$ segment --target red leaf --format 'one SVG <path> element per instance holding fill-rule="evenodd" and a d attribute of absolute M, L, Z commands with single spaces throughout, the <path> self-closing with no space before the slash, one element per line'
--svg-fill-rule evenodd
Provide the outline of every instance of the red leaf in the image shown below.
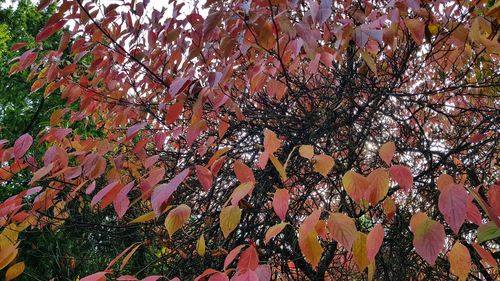
<path fill-rule="evenodd" d="M 191 82 L 189 79 L 190 78 L 183 77 L 179 77 L 181 78 L 176 78 L 171 84 L 169 88 L 169 94 L 172 98 L 174 97 L 185 89 L 189 86 Z"/>
<path fill-rule="evenodd" d="M 234 164 L 234 171 L 236 175 L 236 176 L 241 183 L 250 182 L 255 182 L 255 179 L 253 171 L 245 164 L 240 160 L 236 160 Z"/>
<path fill-rule="evenodd" d="M 11 46 L 11 51 L 15 51 L 27 45 L 29 43 L 22 42 L 20 43 L 16 43 Z"/>
<path fill-rule="evenodd" d="M 213 181 L 213 177 L 211 171 L 207 168 L 203 166 L 200 165 L 196 165 L 195 168 L 198 179 L 205 191 L 206 192 L 208 192 L 210 189 L 212 185 Z"/>
<path fill-rule="evenodd" d="M 30 135 L 26 133 L 18 138 L 15 142 L 14 147 L 14 155 L 16 159 L 22 158 L 21 157 L 25 154 L 32 144 L 33 143 L 33 139 Z"/>
<path fill-rule="evenodd" d="M 171 195 L 175 192 L 177 188 L 184 180 L 188 175 L 191 169 L 187 168 L 181 172 L 172 179 L 169 183 L 160 185 L 155 188 L 151 196 L 151 201 L 153 209 L 158 217 L 161 213 L 161 207 L 163 203 L 169 199 Z"/>
<path fill-rule="evenodd" d="M 410 191 L 411 188 L 413 184 L 413 176 L 410 170 L 407 166 L 399 165 L 394 165 L 389 168 L 390 176 L 396 181 L 403 190 L 407 192 Z"/>
<path fill-rule="evenodd" d="M 239 259 L 238 264 L 238 271 L 249 270 L 256 270 L 258 265 L 259 260 L 258 258 L 258 254 L 254 246 L 250 245 L 245 251 L 243 251 Z"/>
<path fill-rule="evenodd" d="M 67 20 L 61 20 L 59 21 L 54 23 L 43 28 L 37 35 L 35 40 L 36 42 L 40 42 L 46 39 L 58 31 L 65 25 L 66 21 Z"/>
<path fill-rule="evenodd" d="M 370 232 L 367 237 L 366 245 L 367 251 L 367 256 L 370 263 L 374 261 L 377 254 L 383 241 L 384 235 L 384 231 L 383 227 L 379 224 L 377 224 Z"/>
<path fill-rule="evenodd" d="M 275 212 L 282 221 L 284 221 L 286 216 L 286 213 L 288 209 L 289 200 L 290 198 L 288 190 L 284 189 L 277 189 L 275 193 L 274 192 L 273 203 L 273 207 Z"/>
<path fill-rule="evenodd" d="M 438 206 L 441 213 L 443 214 L 446 221 L 450 226 L 454 232 L 458 234 L 459 230 L 465 219 L 468 199 L 468 195 L 463 186 L 458 184 L 451 184 L 446 188 L 442 190 L 439 197 Z"/>

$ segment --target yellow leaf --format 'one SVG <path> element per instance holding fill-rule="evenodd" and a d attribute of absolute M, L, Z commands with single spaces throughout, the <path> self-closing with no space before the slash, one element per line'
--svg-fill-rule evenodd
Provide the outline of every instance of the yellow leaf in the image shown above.
<path fill-rule="evenodd" d="M 22 274 L 25 269 L 25 265 L 24 262 L 20 262 L 15 264 L 10 267 L 9 268 L 6 273 L 6 281 L 9 281 L 17 277 Z"/>
<path fill-rule="evenodd" d="M 203 257 L 205 255 L 206 249 L 205 240 L 203 235 L 202 233 L 197 241 L 196 248 L 198 254 Z"/>
<path fill-rule="evenodd" d="M 367 256 L 366 243 L 367 239 L 367 235 L 361 232 L 358 232 L 357 236 L 353 244 L 353 255 L 356 263 L 360 272 L 361 272 L 370 264 Z"/>
<path fill-rule="evenodd" d="M 378 152 L 381 159 L 388 165 L 390 165 L 396 149 L 394 142 L 387 142 L 380 147 L 379 152 Z"/>
<path fill-rule="evenodd" d="M 13 261 L 16 256 L 17 256 L 18 250 L 17 248 L 18 244 L 18 243 L 15 245 L 9 245 L 1 250 L 0 253 L 0 270 L 4 268 Z"/>
<path fill-rule="evenodd" d="M 281 163 L 275 156 L 271 154 L 269 157 L 272 163 L 275 167 L 279 173 L 281 178 L 283 182 L 287 180 L 287 177 L 285 169 Z"/>
<path fill-rule="evenodd" d="M 155 213 L 156 212 L 152 211 L 140 216 L 129 222 L 129 224 L 136 223 L 141 223 L 153 220 L 154 218 L 155 220 Z M 169 210 L 174 206 L 170 205 L 163 210 L 162 214 L 166 213 Z"/>
<path fill-rule="evenodd" d="M 371 71 L 376 75 L 377 73 L 377 69 L 374 58 L 369 54 L 368 53 L 363 51 L 362 53 L 361 51 L 362 57 L 363 59 Z"/>
<path fill-rule="evenodd" d="M 282 232 L 282 230 L 289 224 L 286 222 L 282 222 L 280 223 L 275 225 L 269 228 L 266 233 L 265 236 L 264 242 L 267 244 L 270 240 L 280 233 Z"/>
<path fill-rule="evenodd" d="M 428 25 L 428 28 L 432 35 L 436 35 L 439 31 L 439 26 L 435 24 L 432 24 L 432 23 Z"/>
<path fill-rule="evenodd" d="M 326 177 L 334 166 L 334 160 L 331 156 L 323 154 L 319 155 L 315 155 L 313 158 L 314 162 L 314 170 L 322 175 Z"/>
<path fill-rule="evenodd" d="M 154 211 L 152 211 L 140 216 L 129 222 L 129 224 L 137 223 L 141 223 L 153 220 L 155 218 L 155 214 Z"/>
<path fill-rule="evenodd" d="M 170 237 L 186 223 L 191 213 L 191 208 L 185 204 L 181 204 L 175 208 L 171 211 L 170 211 L 165 220 L 165 226 Z"/>
<path fill-rule="evenodd" d="M 459 242 L 456 242 L 452 248 L 449 254 L 450 269 L 451 273 L 459 277 L 460 280 L 467 280 L 467 277 L 471 268 L 471 257 L 469 252 L 467 248 Z"/>
<path fill-rule="evenodd" d="M 314 149 L 312 145 L 301 145 L 299 149 L 299 154 L 303 157 L 311 160 L 314 155 Z"/>
<path fill-rule="evenodd" d="M 342 179 L 343 186 L 347 193 L 355 202 L 359 203 L 364 197 L 364 195 L 369 183 L 365 177 L 351 170 L 345 173 Z"/>
<path fill-rule="evenodd" d="M 236 206 L 227 206 L 221 210 L 220 217 L 220 226 L 222 231 L 225 238 L 227 238 L 232 231 L 236 228 L 240 221 L 241 217 L 241 209 L 240 209 Z"/>

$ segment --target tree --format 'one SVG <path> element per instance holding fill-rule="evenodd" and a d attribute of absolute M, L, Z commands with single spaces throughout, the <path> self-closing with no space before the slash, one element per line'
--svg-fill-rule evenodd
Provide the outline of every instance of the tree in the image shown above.
<path fill-rule="evenodd" d="M 40 56 L 43 45 L 24 51 L 12 68 L 11 74 L 28 69 L 35 89 L 44 89 L 45 96 L 59 96 L 68 106 L 65 110 L 52 113 L 51 127 L 35 138 L 25 133 L 14 144 L 2 146 L 3 178 L 7 182 L 21 170 L 32 170 L 31 187 L 1 204 L 3 232 L 1 252 L 3 269 L 17 257 L 17 232 L 28 228 L 48 229 L 72 222 L 76 230 L 91 213 L 102 219 L 100 225 L 141 228 L 145 239 L 132 244 L 118 255 L 99 252 L 108 261 L 101 270 L 81 280 L 95 280 L 130 275 L 122 280 L 170 278 L 224 280 L 285 280 L 404 279 L 460 279 L 495 280 L 498 276 L 500 210 L 497 160 L 500 71 L 498 66 L 500 3 L 481 1 L 305 1 L 265 0 L 257 1 L 208 1 L 201 7 L 189 8 L 172 0 L 160 11 L 144 0 L 99 6 L 90 1 L 62 1 L 35 40 L 40 43 L 71 22 L 69 31 L 62 36 L 59 47 Z M 42 159 L 30 159 L 30 147 L 44 145 L 47 149 Z M 115 239 L 97 234 L 92 238 L 99 243 L 120 244 Z M 71 61 L 60 61 L 63 50 L 69 50 Z M 143 262 L 125 265 L 134 258 Z M 68 205 L 80 206 L 69 212 Z"/>

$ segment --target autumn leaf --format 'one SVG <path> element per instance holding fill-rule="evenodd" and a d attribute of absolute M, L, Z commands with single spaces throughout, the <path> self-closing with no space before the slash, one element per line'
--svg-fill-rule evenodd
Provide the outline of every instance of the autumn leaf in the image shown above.
<path fill-rule="evenodd" d="M 438 255 L 441 251 L 444 245 L 445 237 L 444 227 L 438 222 L 429 218 L 426 214 L 419 212 L 414 214 L 410 221 L 411 229 L 414 235 L 413 242 L 416 252 L 430 264 L 433 266 Z"/>
<path fill-rule="evenodd" d="M 282 221 L 284 221 L 286 216 L 286 213 L 288 209 L 289 200 L 290 198 L 288 190 L 284 189 L 277 189 L 275 193 L 274 192 L 273 203 L 273 208 L 275 212 Z"/>
<path fill-rule="evenodd" d="M 396 151 L 396 147 L 394 142 L 386 142 L 388 143 L 384 143 L 380 148 L 378 152 L 381 159 L 389 166 L 390 166 L 392 160 L 395 152 Z"/>
<path fill-rule="evenodd" d="M 265 244 L 267 244 L 270 240 L 283 231 L 283 229 L 289 224 L 285 222 L 282 222 L 280 223 L 270 227 L 266 232 L 264 240 Z"/>
<path fill-rule="evenodd" d="M 167 216 L 165 220 L 165 226 L 168 233 L 170 237 L 172 237 L 174 233 L 180 229 L 187 221 L 188 220 L 191 213 L 191 208 L 185 204 L 181 204 L 170 211 Z"/>
<path fill-rule="evenodd" d="M 226 206 L 221 210 L 220 215 L 220 226 L 224 236 L 226 238 L 232 233 L 239 223 L 241 218 L 241 208 L 240 210 L 238 206 Z"/>
<path fill-rule="evenodd" d="M 199 255 L 203 257 L 204 255 L 205 257 L 206 248 L 204 235 L 202 234 L 201 234 L 197 241 L 196 246 L 196 250 L 198 254 Z"/>
<path fill-rule="evenodd" d="M 25 265 L 24 262 L 19 262 L 15 264 L 11 266 L 10 266 L 6 273 L 5 277 L 6 281 L 9 281 L 14 279 L 19 276 L 23 273 L 25 269 Z"/>
<path fill-rule="evenodd" d="M 439 211 L 443 214 L 446 221 L 448 223 L 455 233 L 458 233 L 465 219 L 467 207 L 468 195 L 463 186 L 456 184 L 449 184 L 446 188 L 442 189 L 439 198 L 438 203 Z"/>
<path fill-rule="evenodd" d="M 342 213 L 332 213 L 329 218 L 327 223 L 329 231 L 333 239 L 341 244 L 349 251 L 351 250 L 353 244 L 357 234 L 357 230 L 353 219 Z"/>
<path fill-rule="evenodd" d="M 18 159 L 22 157 L 27 151 L 31 146 L 33 143 L 33 138 L 28 134 L 24 134 L 17 139 L 14 144 L 14 155 L 16 159 Z"/>
<path fill-rule="evenodd" d="M 367 240 L 367 235 L 361 232 L 357 232 L 353 245 L 352 250 L 354 258 L 360 272 L 362 272 L 370 263 L 368 259 L 366 246 Z"/>
<path fill-rule="evenodd" d="M 205 167 L 200 165 L 196 165 L 195 168 L 196 174 L 198 178 L 198 179 L 205 191 L 206 192 L 208 192 L 210 189 L 212 185 L 213 181 L 213 176 L 211 172 L 208 168 Z"/>
<path fill-rule="evenodd" d="M 156 187 L 153 192 L 151 196 L 151 201 L 153 209 L 158 217 L 161 212 L 161 205 L 170 198 L 171 195 L 175 192 L 177 188 L 184 180 L 188 175 L 191 169 L 187 168 L 174 177 L 168 184 L 162 184 Z"/>
<path fill-rule="evenodd" d="M 467 278 L 471 268 L 471 257 L 467 248 L 459 242 L 456 242 L 452 248 L 449 254 L 450 268 L 451 273 L 459 277 L 460 280 L 467 280 Z"/>
<path fill-rule="evenodd" d="M 351 170 L 344 174 L 342 178 L 342 182 L 343 186 L 347 193 L 354 201 L 359 203 L 364 197 L 369 184 L 365 177 Z"/>
<path fill-rule="evenodd" d="M 375 259 L 375 257 L 379 251 L 380 248 L 382 244 L 384 236 L 384 231 L 383 227 L 379 224 L 376 224 L 375 226 L 370 232 L 367 236 L 366 244 L 367 256 L 369 262 L 372 263 Z"/>
<path fill-rule="evenodd" d="M 407 166 L 399 165 L 393 165 L 389 168 L 389 172 L 390 174 L 392 179 L 395 180 L 402 189 L 407 192 L 410 191 L 410 190 L 413 185 L 413 176 L 410 170 Z"/>
<path fill-rule="evenodd" d="M 301 156 L 310 160 L 313 158 L 314 154 L 314 149 L 312 145 L 301 145 L 299 148 L 299 153 Z"/>
<path fill-rule="evenodd" d="M 334 160 L 331 156 L 323 154 L 319 154 L 321 155 L 314 155 L 312 161 L 313 159 L 314 165 L 314 170 L 319 173 L 325 177 L 329 174 L 331 170 L 334 166 Z"/>
<path fill-rule="evenodd" d="M 320 214 L 321 214 L 320 210 L 316 210 L 308 216 L 304 221 L 299 228 L 299 246 L 301 251 L 305 258 L 313 267 L 317 267 L 323 252 L 323 249 L 317 238 L 318 234 L 315 229 L 315 226 L 319 220 Z"/>

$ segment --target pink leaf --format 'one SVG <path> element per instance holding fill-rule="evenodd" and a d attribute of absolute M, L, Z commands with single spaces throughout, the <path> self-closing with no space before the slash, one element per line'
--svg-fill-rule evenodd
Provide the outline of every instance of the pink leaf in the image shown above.
<path fill-rule="evenodd" d="M 224 263 L 224 269 L 226 269 L 229 265 L 240 252 L 242 248 L 246 246 L 247 245 L 243 244 L 241 245 L 240 245 L 231 250 L 227 256 L 226 257 Z"/>
<path fill-rule="evenodd" d="M 27 151 L 33 143 L 33 139 L 30 135 L 26 133 L 18 138 L 15 142 L 14 147 L 14 155 L 16 159 L 18 159 L 22 157 Z"/>
<path fill-rule="evenodd" d="M 160 185 L 155 188 L 151 196 L 151 201 L 153 209 L 158 217 L 161 213 L 161 207 L 163 203 L 169 199 L 171 195 L 175 192 L 177 188 L 184 180 L 188 175 L 191 169 L 187 168 L 181 172 L 172 179 L 169 183 Z"/>
<path fill-rule="evenodd" d="M 439 195 L 438 207 L 441 213 L 443 214 L 446 221 L 450 226 L 454 232 L 458 234 L 459 230 L 465 219 L 467 208 L 468 195 L 463 186 L 459 184 L 451 184 L 446 188 L 442 190 L 440 196 Z"/>
<path fill-rule="evenodd" d="M 128 140 L 136 136 L 139 131 L 145 127 L 146 127 L 147 123 L 148 122 L 141 122 L 134 125 L 129 128 L 128 129 L 126 135 L 126 139 Z"/>
<path fill-rule="evenodd" d="M 318 11 L 316 15 L 316 21 L 320 26 L 329 19 L 330 16 L 332 12 L 331 5 L 332 7 L 332 1 L 330 0 L 321 0 Z"/>
<path fill-rule="evenodd" d="M 255 270 L 258 276 L 259 281 L 270 281 L 271 279 L 272 273 L 271 268 L 269 265 L 265 264 L 261 265 L 259 265 L 256 270 Z"/>
<path fill-rule="evenodd" d="M 438 222 L 431 219 L 424 213 L 419 212 L 414 215 L 410 221 L 411 229 L 414 235 L 413 242 L 416 252 L 430 264 L 434 265 L 436 259 L 439 253 L 442 249 L 444 245 L 445 239 L 445 234 L 444 227 Z"/>
<path fill-rule="evenodd" d="M 274 192 L 273 203 L 273 208 L 275 212 L 282 221 L 286 220 L 285 219 L 288 208 L 289 200 L 290 198 L 288 190 L 284 189 L 277 189 L 275 193 Z"/>
<path fill-rule="evenodd" d="M 333 239 L 341 244 L 345 248 L 350 251 L 355 240 L 357 235 L 357 230 L 353 219 L 342 213 L 332 213 L 328 220 L 328 225 L 329 231 Z"/>
<path fill-rule="evenodd" d="M 399 165 L 394 165 L 389 168 L 389 171 L 391 176 L 399 185 L 404 191 L 408 192 L 411 188 L 413 184 L 413 176 L 410 170 L 407 166 Z"/>
<path fill-rule="evenodd" d="M 374 261 L 377 254 L 383 241 L 384 235 L 384 231 L 383 227 L 379 224 L 377 224 L 370 232 L 367 237 L 366 245 L 367 251 L 367 256 L 370 263 Z"/>

